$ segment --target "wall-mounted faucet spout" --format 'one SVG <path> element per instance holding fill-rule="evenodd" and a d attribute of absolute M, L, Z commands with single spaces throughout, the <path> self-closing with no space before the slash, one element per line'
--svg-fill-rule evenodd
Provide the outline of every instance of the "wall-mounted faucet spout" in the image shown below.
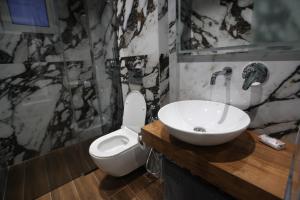
<path fill-rule="evenodd" d="M 232 74 L 232 68 L 230 67 L 224 67 L 222 71 L 218 71 L 213 73 L 210 81 L 210 85 L 215 85 L 216 80 L 217 76 L 222 75 L 226 76 L 224 77 L 228 79 Z"/>
<path fill-rule="evenodd" d="M 244 91 L 248 89 L 252 86 L 259 85 L 267 80 L 268 76 L 268 70 L 266 66 L 264 64 L 260 63 L 252 63 L 244 68 L 242 75 L 242 78 L 245 79 L 242 87 Z"/>

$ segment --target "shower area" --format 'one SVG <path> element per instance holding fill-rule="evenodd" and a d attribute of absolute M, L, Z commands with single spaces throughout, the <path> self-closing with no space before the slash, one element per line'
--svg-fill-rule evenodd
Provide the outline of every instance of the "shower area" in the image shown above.
<path fill-rule="evenodd" d="M 24 180 L 25 186 L 39 177 L 47 175 L 48 187 L 41 188 L 41 192 L 27 194 L 31 199 L 37 197 L 47 190 L 52 189 L 77 176 L 96 168 L 88 155 L 88 148 L 91 141 L 96 138 L 120 127 L 122 112 L 122 95 L 120 91 L 118 52 L 115 21 L 116 5 L 112 2 L 92 0 L 25 0 L 0 0 L 0 7 L 0 166 L 0 195 L 6 195 L 7 199 L 12 199 L 6 191 L 15 179 Z M 62 166 L 66 167 L 67 173 L 66 180 L 51 180 Z M 68 160 L 71 156 L 75 157 L 76 163 Z M 26 195 L 27 190 L 23 185 L 22 194 Z"/>

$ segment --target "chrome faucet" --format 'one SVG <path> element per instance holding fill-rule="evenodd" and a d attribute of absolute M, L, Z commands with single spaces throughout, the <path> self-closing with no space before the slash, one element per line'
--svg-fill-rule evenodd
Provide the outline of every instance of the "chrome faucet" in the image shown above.
<path fill-rule="evenodd" d="M 224 75 L 226 79 L 230 79 L 229 78 L 232 74 L 232 68 L 230 67 L 224 67 L 222 71 L 218 71 L 213 73 L 211 78 L 210 85 L 215 85 L 216 80 L 217 76 L 222 75 Z"/>

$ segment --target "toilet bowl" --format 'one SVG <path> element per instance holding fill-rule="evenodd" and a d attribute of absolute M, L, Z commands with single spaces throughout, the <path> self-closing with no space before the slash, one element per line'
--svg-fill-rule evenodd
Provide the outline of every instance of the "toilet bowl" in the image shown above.
<path fill-rule="evenodd" d="M 137 168 L 145 164 L 147 157 L 147 150 L 143 149 L 140 145 L 138 141 L 138 134 L 143 126 L 145 125 L 146 109 L 146 105 L 144 97 L 140 92 L 136 91 L 132 91 L 126 98 L 124 106 L 123 123 L 120 129 L 98 138 L 91 144 L 89 149 L 89 153 L 96 165 L 105 172 L 113 176 L 123 176 L 131 172 Z"/>

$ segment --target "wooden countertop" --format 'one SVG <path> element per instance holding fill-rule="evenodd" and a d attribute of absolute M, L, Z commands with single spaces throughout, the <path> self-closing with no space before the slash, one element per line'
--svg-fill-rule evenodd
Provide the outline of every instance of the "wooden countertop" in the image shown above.
<path fill-rule="evenodd" d="M 145 126 L 142 130 L 142 137 L 144 142 L 174 161 L 180 166 L 187 169 L 193 174 L 200 177 L 231 195 L 239 199 L 283 199 L 293 152 L 295 148 L 293 144 L 287 144 L 286 150 L 278 151 L 273 149 L 259 142 L 255 133 L 251 131 L 247 131 L 231 142 L 221 145 L 209 147 L 196 146 L 182 142 L 169 135 L 168 131 L 164 125 L 158 120 Z"/>

